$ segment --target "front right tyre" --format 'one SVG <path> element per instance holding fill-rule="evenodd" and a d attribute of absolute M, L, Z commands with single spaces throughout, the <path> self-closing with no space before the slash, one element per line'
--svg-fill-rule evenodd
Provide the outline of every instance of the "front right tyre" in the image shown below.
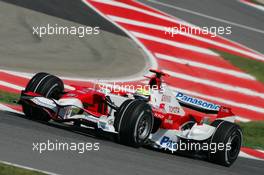
<path fill-rule="evenodd" d="M 215 153 L 212 153 L 209 149 L 209 161 L 222 165 L 229 167 L 230 166 L 234 163 L 238 156 L 242 143 L 242 132 L 241 128 L 237 125 L 233 123 L 227 121 L 221 120 L 215 120 L 211 125 L 215 127 L 216 129 L 210 140 L 210 144 L 214 144 L 218 145 L 220 144 L 224 144 L 225 146 L 223 150 L 217 149 Z"/>

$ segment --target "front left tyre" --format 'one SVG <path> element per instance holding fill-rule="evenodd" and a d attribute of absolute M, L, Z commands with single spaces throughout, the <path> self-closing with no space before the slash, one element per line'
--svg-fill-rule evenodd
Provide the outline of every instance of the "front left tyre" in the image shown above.
<path fill-rule="evenodd" d="M 147 140 L 152 130 L 154 119 L 152 115 L 152 110 L 149 104 L 148 105 L 145 101 L 139 100 L 126 100 L 120 107 L 118 112 L 117 112 L 114 125 L 118 134 L 118 139 L 119 143 L 135 147 L 139 147 L 143 145 Z"/>
<path fill-rule="evenodd" d="M 28 83 L 26 87 L 24 92 L 33 92 L 43 96 L 47 98 L 50 98 L 58 100 L 63 93 L 64 89 L 64 85 L 61 79 L 53 75 L 46 73 L 40 72 L 42 73 L 37 73 Z M 34 120 L 45 121 L 49 121 L 50 119 L 49 114 L 48 116 L 47 112 L 40 108 L 31 106 L 25 102 L 22 102 L 22 105 L 23 111 L 27 117 Z"/>

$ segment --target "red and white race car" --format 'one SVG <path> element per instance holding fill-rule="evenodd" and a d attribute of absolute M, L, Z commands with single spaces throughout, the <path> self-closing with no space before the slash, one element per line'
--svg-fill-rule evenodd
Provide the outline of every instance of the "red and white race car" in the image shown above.
<path fill-rule="evenodd" d="M 108 89 L 100 89 L 75 86 L 75 90 L 65 91 L 63 81 L 57 77 L 46 73 L 38 73 L 31 79 L 21 94 L 20 102 L 26 116 L 34 120 L 47 121 L 51 120 L 59 122 L 71 123 L 76 126 L 93 128 L 102 131 L 115 134 L 121 144 L 137 147 L 145 145 L 149 145 L 155 148 L 167 150 L 174 152 L 184 153 L 206 157 L 210 161 L 226 166 L 231 166 L 236 159 L 239 153 L 242 141 L 242 133 L 240 127 L 234 123 L 235 117 L 230 108 L 222 106 L 178 92 L 174 92 L 164 83 L 162 83 L 162 77 L 167 75 L 159 70 L 150 70 L 155 74 L 150 77 L 148 91 L 140 89 L 133 93 L 129 92 L 120 94 L 112 92 Z"/>

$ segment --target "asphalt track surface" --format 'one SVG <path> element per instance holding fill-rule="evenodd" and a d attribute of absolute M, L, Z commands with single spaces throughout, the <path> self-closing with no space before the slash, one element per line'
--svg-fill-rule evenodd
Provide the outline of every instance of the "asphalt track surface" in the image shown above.
<path fill-rule="evenodd" d="M 124 77 L 133 75 L 143 71 L 147 63 L 143 53 L 134 42 L 119 29 L 90 9 L 85 4 L 78 0 L 74 1 L 70 0 L 22 0 L 4 0 L 0 2 L 0 19 L 1 23 L 0 34 L 1 41 L 0 44 L 0 68 L 28 72 L 38 72 L 43 71 L 65 76 L 90 78 L 110 78 L 124 76 Z M 33 35 L 33 27 L 38 27 L 47 26 L 47 24 L 54 26 L 71 27 L 87 26 L 96 27 L 100 27 L 100 35 L 87 35 L 82 38 L 75 35 L 48 35 L 40 37 L 37 35 Z"/>
<path fill-rule="evenodd" d="M 171 15 L 201 27 L 227 27 L 232 26 L 232 35 L 223 35 L 225 38 L 233 40 L 257 51 L 264 54 L 264 44 L 263 46 L 264 38 L 264 11 L 259 10 L 257 9 L 241 3 L 236 0 L 177 0 L 159 0 L 157 1 L 166 5 L 164 5 L 153 3 L 153 0 L 139 0 L 139 1 L 165 12 Z M 224 20 L 228 21 L 227 23 L 219 21 L 218 19 Z M 262 33 L 254 31 L 254 29 L 261 30 Z M 210 19 L 210 17 L 219 18 L 217 19 Z M 208 17 L 203 17 L 199 15 L 205 15 Z M 235 25 L 228 22 L 230 22 L 237 24 Z M 248 28 L 253 28 L 253 30 L 247 29 Z M 186 12 L 186 10 L 190 11 L 192 12 Z M 192 14 L 194 13 L 200 13 L 198 14 Z M 241 24 L 243 27 L 240 27 Z"/>
<path fill-rule="evenodd" d="M 117 144 L 110 139 L 100 137 L 96 135 L 92 131 L 82 132 L 76 131 L 71 128 L 59 125 L 38 123 L 27 119 L 20 115 L 11 113 L 0 112 L 0 159 L 6 161 L 60 174 L 117 174 L 158 174 L 198 174 L 213 174 L 217 175 L 228 174 L 255 174 L 263 174 L 263 169 L 264 165 L 263 161 L 259 161 L 242 158 L 239 158 L 232 167 L 228 168 L 216 165 L 208 162 L 180 156 L 159 152 L 144 148 L 136 149 Z M 84 142 L 100 142 L 100 150 L 87 152 L 82 154 L 72 151 L 65 152 L 61 151 L 45 152 L 41 154 L 33 150 L 32 144 L 38 142 L 48 142 L 46 140 L 66 142 L 68 143 L 73 142 L 77 143 Z M 105 23 L 104 30 L 119 36 L 124 37 L 122 31 L 112 33 L 119 30 L 108 23 Z M 57 15 L 57 17 L 72 21 L 85 25 L 89 25 L 74 20 L 80 19 L 73 17 L 69 13 L 65 18 Z M 34 5 L 31 6 L 26 9 L 36 9 Z M 62 1 L 66 4 L 70 2 Z M 22 1 L 26 3 L 31 1 Z M 3 3 L 0 1 L 2 8 Z M 76 11 L 74 15 L 78 14 Z M 81 16 L 86 14 L 79 14 Z M 43 9 L 42 13 L 45 13 Z M 54 14 L 49 15 L 56 16 Z"/>
<path fill-rule="evenodd" d="M 125 174 L 129 175 L 142 174 L 162 175 L 171 174 L 195 174 L 199 175 L 208 174 L 220 175 L 225 174 L 239 175 L 248 174 L 262 174 L 264 165 L 263 161 L 256 161 L 243 158 L 239 158 L 232 167 L 228 168 L 213 164 L 208 162 L 166 153 L 158 152 L 144 148 L 137 149 L 121 145 L 114 142 L 110 139 L 97 136 L 91 131 L 79 133 L 73 131 L 70 127 L 66 127 L 59 125 L 38 123 L 27 119 L 22 116 L 15 114 L 0 112 L 0 130 L 1 136 L 0 143 L 1 147 L 0 152 L 0 156 L 2 160 L 7 161 L 48 171 L 61 174 L 110 174 L 108 175 Z M 77 143 L 88 142 L 93 143 L 97 142 L 101 144 L 99 151 L 91 151 L 80 154 L 75 151 L 57 151 L 40 153 L 32 150 L 33 148 L 32 144 L 38 142 L 47 142 L 47 140 L 71 143 L 72 142 Z"/>

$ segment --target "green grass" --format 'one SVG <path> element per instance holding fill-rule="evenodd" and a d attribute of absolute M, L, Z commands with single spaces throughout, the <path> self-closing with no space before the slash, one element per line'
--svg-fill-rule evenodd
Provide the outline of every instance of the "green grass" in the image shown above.
<path fill-rule="evenodd" d="M 252 76 L 256 77 L 256 79 L 263 83 L 264 83 L 264 62 L 259 61 L 248 58 L 246 58 L 238 56 L 223 52 L 215 51 L 217 52 L 226 60 L 230 62 L 233 65 L 239 68 L 245 72 L 252 75 Z"/>
<path fill-rule="evenodd" d="M 19 97 L 19 94 L 7 93 L 9 92 L 1 91 L 0 89 L 0 102 L 11 104 L 15 102 L 13 101 L 18 101 Z"/>
<path fill-rule="evenodd" d="M 16 166 L 11 166 L 6 164 L 0 163 L 0 175 L 45 175 L 44 173 L 36 172 L 38 171 L 33 171 L 21 168 L 15 167 Z"/>
<path fill-rule="evenodd" d="M 253 3 L 263 6 L 263 3 L 260 2 L 256 0 L 251 0 Z"/>
<path fill-rule="evenodd" d="M 264 150 L 264 121 L 251 121 L 253 122 L 241 123 L 237 123 L 239 124 L 243 131 L 243 138 L 244 146 L 257 149 L 261 149 Z"/>

